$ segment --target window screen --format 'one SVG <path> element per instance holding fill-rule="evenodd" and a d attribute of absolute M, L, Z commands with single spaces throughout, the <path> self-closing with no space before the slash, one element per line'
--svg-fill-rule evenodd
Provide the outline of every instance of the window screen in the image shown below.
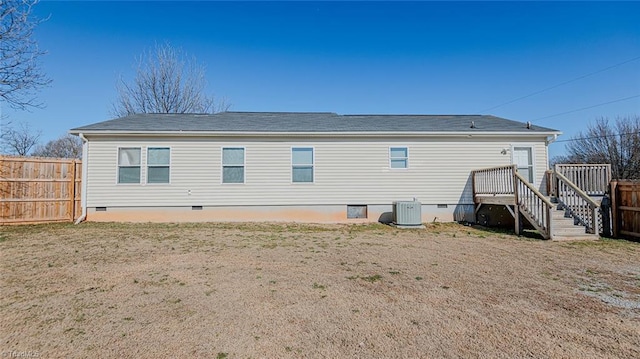
<path fill-rule="evenodd" d="M 148 167 L 147 176 L 147 183 L 169 183 L 170 179 L 170 148 L 148 148 L 147 167 Z"/>
<path fill-rule="evenodd" d="M 119 148 L 118 152 L 118 183 L 140 183 L 140 164 L 141 148 Z"/>
<path fill-rule="evenodd" d="M 222 183 L 244 183 L 245 179 L 245 148 L 223 148 L 222 153 L 222 164 L 223 168 L 222 172 Z"/>
<path fill-rule="evenodd" d="M 292 182 L 297 183 L 314 182 L 314 159 L 313 148 L 292 148 Z"/>
<path fill-rule="evenodd" d="M 389 152 L 390 164 L 390 168 L 408 168 L 408 147 L 391 147 Z"/>

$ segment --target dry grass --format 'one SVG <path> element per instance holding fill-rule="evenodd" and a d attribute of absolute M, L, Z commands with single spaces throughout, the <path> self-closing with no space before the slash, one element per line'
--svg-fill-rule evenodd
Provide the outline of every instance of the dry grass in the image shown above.
<path fill-rule="evenodd" d="M 1 261 L 0 333 L 2 353 L 35 353 L 44 358 L 75 357 L 119 358 L 124 357 L 168 358 L 185 356 L 218 358 L 357 357 L 365 358 L 454 357 L 477 358 L 640 358 L 640 244 L 622 241 L 558 243 L 533 240 L 456 225 L 432 225 L 426 230 L 398 230 L 380 225 L 329 226 L 258 224 L 88 224 L 79 225 L 49 225 L 0 228 Z"/>

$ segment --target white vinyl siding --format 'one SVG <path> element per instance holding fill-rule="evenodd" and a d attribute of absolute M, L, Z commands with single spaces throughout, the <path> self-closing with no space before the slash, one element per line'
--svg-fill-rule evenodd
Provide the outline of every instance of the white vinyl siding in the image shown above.
<path fill-rule="evenodd" d="M 394 201 L 416 198 L 424 204 L 449 204 L 452 210 L 456 210 L 456 204 L 467 205 L 473 203 L 471 188 L 471 170 L 511 164 L 511 156 L 500 152 L 513 146 L 533 146 L 535 165 L 534 183 L 539 189 L 546 167 L 547 152 L 543 136 L 537 140 L 523 136 L 520 141 L 509 137 L 483 138 L 379 138 L 301 139 L 241 137 L 167 137 L 153 138 L 132 136 L 123 138 L 90 138 L 88 145 L 87 203 L 89 207 L 104 206 L 128 207 L 157 206 L 208 206 L 311 205 L 390 204 Z M 171 186 L 146 185 L 130 186 L 116 186 L 115 181 L 119 148 L 171 147 Z M 246 182 L 241 187 L 222 184 L 222 147 L 245 147 L 245 175 Z M 292 147 L 313 148 L 313 186 L 292 184 Z M 398 171 L 389 167 L 389 147 L 405 146 L 410 150 L 410 171 Z M 141 178 L 146 178 L 146 164 L 142 163 Z"/>
<path fill-rule="evenodd" d="M 389 147 L 389 160 L 390 168 L 397 169 L 404 169 L 408 168 L 408 147 Z"/>
<path fill-rule="evenodd" d="M 292 167 L 292 182 L 297 183 L 314 183 L 314 149 L 306 147 L 295 147 L 291 149 Z"/>
<path fill-rule="evenodd" d="M 118 148 L 118 170 L 117 183 L 124 184 L 133 184 L 141 182 L 141 148 Z"/>
<path fill-rule="evenodd" d="M 222 183 L 245 183 L 245 149 L 242 147 L 226 147 L 222 149 Z"/>
<path fill-rule="evenodd" d="M 147 150 L 147 183 L 153 184 L 158 183 L 170 183 L 170 148 L 162 147 L 149 147 Z"/>

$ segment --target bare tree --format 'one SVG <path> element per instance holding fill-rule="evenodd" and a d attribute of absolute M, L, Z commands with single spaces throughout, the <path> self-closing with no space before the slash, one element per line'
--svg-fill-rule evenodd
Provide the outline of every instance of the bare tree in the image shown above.
<path fill-rule="evenodd" d="M 640 116 L 636 115 L 616 118 L 615 123 L 610 123 L 608 118 L 600 118 L 585 131 L 578 134 L 566 145 L 567 156 L 554 158 L 552 161 L 556 163 L 610 163 L 612 168 L 612 177 L 619 179 L 640 179 Z"/>
<path fill-rule="evenodd" d="M 45 53 L 39 49 L 33 37 L 33 32 L 37 25 L 43 21 L 42 19 L 34 19 L 32 15 L 32 8 L 39 0 L 0 0 L 0 98 L 13 108 L 22 109 L 29 107 L 41 107 L 41 103 L 37 102 L 34 92 L 41 87 L 48 85 L 51 81 L 42 73 L 37 59 Z"/>
<path fill-rule="evenodd" d="M 27 156 L 31 150 L 38 142 L 41 135 L 41 131 L 35 131 L 26 123 L 22 123 L 16 128 L 11 125 L 12 124 L 3 125 L 2 140 L 3 149 L 9 153 L 20 156 Z"/>
<path fill-rule="evenodd" d="M 8 121 L 8 115 L 1 113 L 1 107 L 0 110 L 0 150 L 4 151 L 5 141 L 6 137 L 8 136 L 8 132 L 12 125 L 12 121 Z"/>
<path fill-rule="evenodd" d="M 154 50 L 145 52 L 138 60 L 135 79 L 130 84 L 121 77 L 117 83 L 118 98 L 113 104 L 113 114 L 119 117 L 139 113 L 213 113 L 226 110 L 229 106 L 223 101 L 217 102 L 212 95 L 208 96 L 205 92 L 206 83 L 204 66 L 198 64 L 194 58 L 187 58 L 185 54 L 167 44 L 156 46 Z"/>
<path fill-rule="evenodd" d="M 78 159 L 82 157 L 82 140 L 77 136 L 66 134 L 54 140 L 49 141 L 44 145 L 37 145 L 32 154 L 32 156 L 43 157 L 72 158 Z"/>

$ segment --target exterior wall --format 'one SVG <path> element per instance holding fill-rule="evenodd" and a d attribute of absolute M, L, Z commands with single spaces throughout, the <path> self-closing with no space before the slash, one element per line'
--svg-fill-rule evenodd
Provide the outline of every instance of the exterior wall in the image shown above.
<path fill-rule="evenodd" d="M 135 208 L 139 209 L 134 219 L 126 215 L 131 220 L 179 220 L 179 215 L 188 220 L 288 220 L 311 222 L 335 222 L 346 221 L 346 205 L 369 205 L 369 220 L 376 221 L 375 206 L 389 206 L 393 201 L 417 199 L 423 203 L 423 221 L 470 219 L 469 212 L 473 213 L 470 171 L 474 169 L 511 164 L 510 149 L 514 146 L 533 146 L 536 186 L 540 187 L 547 165 L 547 149 L 543 138 L 489 139 L 461 137 L 455 138 L 394 138 L 390 139 L 362 138 L 335 139 L 325 138 L 277 138 L 165 137 L 130 137 L 122 138 L 90 137 L 88 145 L 87 194 L 88 220 L 121 220 L 113 213 Z M 146 184 L 146 147 L 171 147 L 170 184 Z M 118 147 L 142 147 L 141 184 L 117 184 L 117 163 Z M 245 184 L 221 184 L 221 148 L 228 147 L 245 147 Z M 314 147 L 314 183 L 291 183 L 291 147 Z M 409 169 L 389 169 L 389 146 L 409 147 Z M 94 207 L 107 207 L 107 212 L 94 212 Z M 192 211 L 190 206 L 203 206 L 203 211 Z M 168 210 L 172 214 L 164 217 L 157 213 Z M 317 213 L 308 215 L 301 213 L 302 209 Z M 447 205 L 447 209 L 437 208 L 437 205 Z M 429 208 L 437 209 L 434 213 Z"/>

